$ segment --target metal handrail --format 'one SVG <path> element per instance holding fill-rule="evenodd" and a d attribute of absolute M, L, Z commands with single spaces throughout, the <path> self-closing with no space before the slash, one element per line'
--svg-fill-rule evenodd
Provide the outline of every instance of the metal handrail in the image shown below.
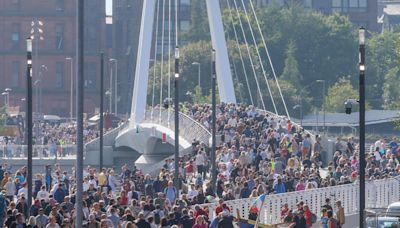
<path fill-rule="evenodd" d="M 76 155 L 77 149 L 76 144 L 61 145 L 51 144 L 46 145 L 33 145 L 33 157 L 43 158 L 48 157 L 64 157 L 74 155 Z M 8 144 L 6 145 L 0 145 L 0 158 L 27 158 L 27 145 L 22 145 Z"/>
<path fill-rule="evenodd" d="M 202 125 L 190 117 L 185 114 L 180 112 L 179 114 L 180 136 L 190 143 L 194 141 L 194 140 L 198 140 L 209 146 L 209 138 L 211 137 L 211 133 Z M 160 109 L 148 109 L 145 114 L 145 118 L 142 123 L 149 123 L 158 124 L 167 128 L 174 131 L 175 122 L 174 117 L 174 110 L 169 110 L 170 113 L 168 115 L 168 109 L 161 109 L 161 116 L 160 113 Z"/>

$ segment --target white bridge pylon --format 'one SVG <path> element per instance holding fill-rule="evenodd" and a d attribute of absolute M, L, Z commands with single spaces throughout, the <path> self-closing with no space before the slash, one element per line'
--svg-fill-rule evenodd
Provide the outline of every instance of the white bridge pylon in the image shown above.
<path fill-rule="evenodd" d="M 143 4 L 140 33 L 139 38 L 138 50 L 135 74 L 131 111 L 130 122 L 131 127 L 141 123 L 145 116 L 148 82 L 150 58 L 154 20 L 156 4 L 156 0 L 144 0 Z M 218 0 L 206 0 L 208 18 L 210 29 L 213 49 L 216 51 L 216 69 L 219 94 L 221 102 L 232 103 L 236 103 L 236 99 L 234 89 L 227 48 L 223 27 L 220 5 Z"/>

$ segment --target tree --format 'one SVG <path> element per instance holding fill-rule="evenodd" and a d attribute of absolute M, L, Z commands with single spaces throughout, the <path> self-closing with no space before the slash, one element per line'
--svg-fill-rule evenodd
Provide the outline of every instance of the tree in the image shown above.
<path fill-rule="evenodd" d="M 391 71 L 398 65 L 400 57 L 398 49 L 399 38 L 399 33 L 389 32 L 391 31 L 386 31 L 381 34 L 375 34 L 369 39 L 367 39 L 366 47 L 367 64 L 366 81 L 367 99 L 371 101 L 372 107 L 376 108 L 380 108 L 383 106 L 387 108 L 385 100 L 381 99 L 385 99 L 382 95 L 384 92 L 384 84 L 386 76 L 395 72 Z"/>
<path fill-rule="evenodd" d="M 288 47 L 286 53 L 285 66 L 283 70 L 283 72 L 280 78 L 287 81 L 294 82 L 298 82 L 302 81 L 302 76 L 298 68 L 298 63 L 295 56 L 296 48 L 295 44 L 293 41 L 289 42 Z"/>
<path fill-rule="evenodd" d="M 6 106 L 2 106 L 4 107 L 0 107 L 0 132 L 2 132 L 4 127 L 6 123 L 7 115 L 6 110 Z"/>
<path fill-rule="evenodd" d="M 326 98 L 326 110 L 329 112 L 339 112 L 341 113 L 345 111 L 344 104 L 344 102 L 348 99 L 358 99 L 358 92 L 354 88 L 350 81 L 349 77 L 342 77 L 344 78 L 340 78 L 338 82 L 337 82 L 332 86 L 328 89 L 328 94 Z M 353 107 L 357 109 L 359 108 L 357 107 Z"/>
<path fill-rule="evenodd" d="M 311 99 L 307 98 L 308 91 L 299 88 L 296 84 L 289 81 L 284 80 L 280 80 L 279 83 L 282 92 L 283 98 L 287 107 L 290 116 L 292 116 L 300 118 L 300 114 L 299 109 L 296 108 L 296 105 L 303 105 L 303 115 L 307 114 L 311 108 Z M 273 96 L 278 112 L 278 114 L 282 115 L 286 115 L 282 99 L 278 90 L 276 82 L 272 80 L 269 81 Z M 264 93 L 266 101 L 266 105 L 268 110 L 273 111 L 272 101 L 268 94 Z"/>
<path fill-rule="evenodd" d="M 192 0 L 191 3 L 191 23 L 190 27 L 188 31 L 182 34 L 182 37 L 184 41 L 189 43 L 201 41 L 206 41 L 210 40 L 210 33 L 208 19 L 206 9 L 206 4 L 204 0 Z"/>
<path fill-rule="evenodd" d="M 393 109 L 398 103 L 399 105 L 400 92 L 399 87 L 400 89 L 400 80 L 399 71 L 398 67 L 394 67 L 386 74 L 384 78 L 383 91 L 382 97 L 383 103 L 383 107 L 386 109 Z"/>

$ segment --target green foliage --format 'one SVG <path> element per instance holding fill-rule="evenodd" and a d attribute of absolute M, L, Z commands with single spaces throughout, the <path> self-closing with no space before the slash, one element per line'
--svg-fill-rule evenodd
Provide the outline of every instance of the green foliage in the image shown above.
<path fill-rule="evenodd" d="M 340 78 L 338 82 L 337 82 L 332 86 L 328 89 L 328 94 L 326 98 L 326 110 L 329 112 L 339 112 L 341 113 L 345 111 L 344 104 L 344 102 L 348 99 L 358 99 L 358 92 L 354 88 L 350 81 L 349 77 L 342 77 L 344 78 Z M 355 110 L 358 109 L 357 105 L 353 105 L 353 111 L 357 111 Z"/>
<path fill-rule="evenodd" d="M 286 53 L 285 66 L 283 70 L 283 72 L 281 76 L 282 79 L 291 82 L 299 82 L 302 80 L 302 76 L 298 68 L 298 63 L 295 57 L 296 47 L 293 41 L 289 42 L 288 47 Z"/>
<path fill-rule="evenodd" d="M 385 33 L 379 34 L 374 34 L 371 38 L 367 40 L 366 52 L 367 62 L 366 83 L 367 95 L 367 99 L 371 101 L 372 107 L 376 108 L 380 108 L 383 106 L 387 109 L 387 103 L 385 100 L 384 89 L 385 80 L 387 77 L 391 79 L 394 72 L 393 69 L 397 67 L 399 63 L 400 56 L 398 50 L 398 46 L 399 34 L 387 31 L 383 32 Z"/>
<path fill-rule="evenodd" d="M 183 33 L 180 39 L 184 40 L 187 42 L 196 42 L 204 40 L 210 40 L 210 36 L 209 25 L 207 19 L 206 4 L 204 0 L 192 0 L 191 3 L 191 24 L 190 28 L 187 32 Z"/>
<path fill-rule="evenodd" d="M 294 116 L 300 118 L 300 114 L 299 109 L 293 109 L 297 105 L 303 105 L 303 114 L 307 113 L 311 108 L 311 104 L 310 103 L 311 99 L 307 98 L 307 91 L 303 90 L 297 88 L 295 83 L 288 81 L 284 80 L 280 80 L 279 83 L 285 102 L 289 112 L 290 116 Z M 278 113 L 282 115 L 286 115 L 282 99 L 280 97 L 277 85 L 275 81 L 269 80 L 272 93 L 274 98 L 275 104 L 277 107 Z M 266 99 L 267 103 L 267 110 L 273 110 L 272 102 L 267 94 L 263 94 L 265 95 L 264 99 Z"/>
<path fill-rule="evenodd" d="M 6 123 L 7 115 L 6 110 L 6 106 L 2 106 L 4 107 L 0 107 L 0 132 L 1 132 L 3 128 Z"/>
<path fill-rule="evenodd" d="M 386 109 L 394 109 L 399 102 L 400 96 L 400 80 L 399 71 L 398 67 L 393 67 L 395 68 L 389 70 L 389 71 L 385 76 L 384 78 L 383 89 L 382 99 L 384 103 L 383 102 L 383 107 Z"/>
<path fill-rule="evenodd" d="M 276 5 L 272 4 L 268 6 L 256 9 L 261 28 L 265 37 L 275 70 L 280 79 L 289 81 L 299 90 L 309 85 L 316 80 L 324 79 L 328 85 L 333 84 L 343 75 L 356 75 L 358 56 L 356 36 L 356 31 L 346 16 L 342 16 L 338 14 L 334 14 L 327 16 L 315 11 L 304 9 L 301 5 L 294 4 L 282 8 Z M 257 44 L 255 51 L 260 51 L 267 74 L 272 75 L 267 56 L 263 46 L 261 37 L 257 30 L 257 26 L 254 17 L 250 15 L 250 22 L 252 27 L 256 34 Z M 238 17 L 242 18 L 242 22 L 245 21 L 245 33 L 249 34 L 247 21 L 242 11 L 238 16 L 235 10 L 232 10 L 234 25 L 239 34 L 239 39 L 242 44 L 244 42 Z M 234 39 L 234 33 L 229 10 L 225 10 L 223 15 L 227 37 Z M 309 88 L 309 95 L 316 99 L 320 98 L 320 88 L 315 86 Z M 263 94 L 269 94 L 263 81 L 262 85 Z M 239 81 L 246 85 L 242 78 L 239 73 Z M 248 34 L 247 40 L 251 41 L 251 36 Z M 355 82 L 357 78 L 353 77 L 351 81 Z M 285 53 L 283 47 L 287 48 Z M 254 92 L 256 87 L 252 87 Z M 257 96 L 255 92 L 253 98 Z M 245 100 L 249 96 L 244 96 Z M 257 65 L 261 64 L 256 61 Z"/>

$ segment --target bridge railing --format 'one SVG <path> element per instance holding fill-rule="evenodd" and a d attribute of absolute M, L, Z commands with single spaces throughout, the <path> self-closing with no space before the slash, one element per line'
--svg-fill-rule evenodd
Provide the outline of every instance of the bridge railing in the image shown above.
<path fill-rule="evenodd" d="M 71 156 L 75 156 L 77 151 L 77 147 L 73 144 L 69 145 L 60 145 L 51 144 L 47 145 L 33 145 L 33 158 L 54 158 L 57 156 L 58 158 L 63 157 Z M 0 157 L 4 159 L 9 158 L 26 158 L 28 153 L 27 145 L 17 145 L 9 144 L 7 145 L 0 145 Z"/>
<path fill-rule="evenodd" d="M 319 217 L 322 205 L 324 205 L 326 198 L 330 198 L 332 202 L 339 200 L 342 202 L 346 215 L 358 213 L 359 185 L 357 184 L 348 184 L 331 187 L 314 189 L 305 191 L 268 195 L 265 200 L 263 208 L 261 209 L 260 220 L 261 223 L 271 225 L 281 223 L 281 209 L 286 202 L 290 208 L 295 210 L 298 202 L 302 201 L 308 205 L 311 211 Z M 400 195 L 399 180 L 394 178 L 382 180 L 370 181 L 366 182 L 366 208 L 384 208 L 392 203 L 400 200 Z M 253 204 L 256 198 L 249 198 L 247 199 L 240 199 L 225 202 L 235 215 L 237 210 L 238 210 L 242 218 L 248 218 L 250 208 Z M 211 219 L 215 217 L 215 210 L 218 205 L 215 203 L 210 204 L 204 204 L 201 206 L 207 206 L 209 210 L 209 215 Z"/>
<path fill-rule="evenodd" d="M 190 143 L 195 139 L 208 145 L 209 145 L 209 141 L 211 134 L 206 128 L 199 123 L 183 113 L 179 113 L 179 122 L 180 136 Z M 145 119 L 142 123 L 149 123 L 158 124 L 167 128 L 173 131 L 175 130 L 175 126 L 174 111 L 172 110 L 169 111 L 169 115 L 167 109 L 161 109 L 161 113 L 159 108 L 150 109 L 146 110 Z"/>

